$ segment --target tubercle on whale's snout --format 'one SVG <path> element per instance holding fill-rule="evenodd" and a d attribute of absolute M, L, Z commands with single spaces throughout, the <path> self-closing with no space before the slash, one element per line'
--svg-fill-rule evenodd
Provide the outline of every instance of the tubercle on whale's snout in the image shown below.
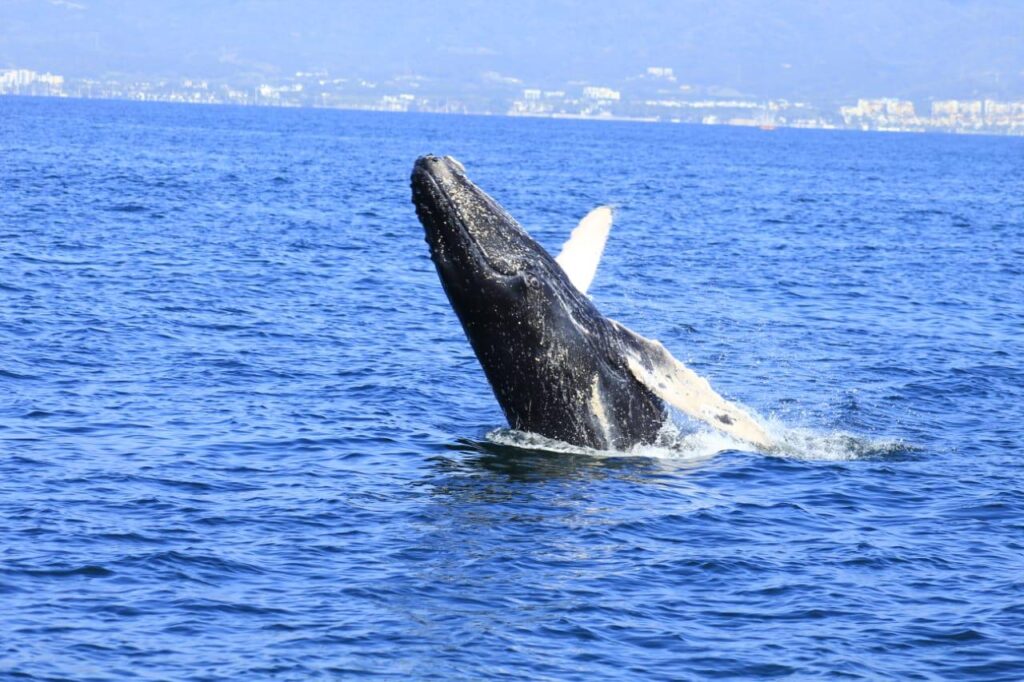
<path fill-rule="evenodd" d="M 413 165 L 412 180 L 416 184 L 418 177 L 431 180 L 436 184 L 440 185 L 453 180 L 466 181 L 466 174 L 464 165 L 452 156 L 439 157 L 431 154 L 427 154 L 417 158 Z"/>
<path fill-rule="evenodd" d="M 433 169 L 437 167 L 443 160 L 431 154 L 418 157 L 414 163 L 413 168 L 412 175 L 414 182 L 418 174 L 430 175 Z"/>
<path fill-rule="evenodd" d="M 415 162 L 410 180 L 411 190 L 411 199 L 419 219 L 427 234 L 427 242 L 432 243 L 431 233 L 452 230 L 452 223 L 462 220 L 455 195 L 463 190 L 466 185 L 472 186 L 465 178 L 461 170 L 453 170 L 453 165 L 460 169 L 462 165 L 450 157 L 439 157 L 429 154 L 419 157 Z"/>
<path fill-rule="evenodd" d="M 417 159 L 410 178 L 411 190 L 411 202 L 414 206 L 417 217 L 423 229 L 423 238 L 429 249 L 430 257 L 440 272 L 452 268 L 454 255 L 449 244 L 450 236 L 446 237 L 453 227 L 452 218 L 446 214 L 446 205 L 448 201 L 445 191 L 430 170 L 430 164 L 438 159 L 430 154 Z M 446 275 L 442 273 L 442 283 L 446 281 Z"/>
<path fill-rule="evenodd" d="M 410 178 L 410 184 L 412 192 L 412 203 L 416 206 L 418 211 L 423 207 L 439 204 L 445 193 L 442 187 L 442 177 L 444 173 L 436 169 L 437 156 L 428 155 L 419 157 L 415 163 Z"/>

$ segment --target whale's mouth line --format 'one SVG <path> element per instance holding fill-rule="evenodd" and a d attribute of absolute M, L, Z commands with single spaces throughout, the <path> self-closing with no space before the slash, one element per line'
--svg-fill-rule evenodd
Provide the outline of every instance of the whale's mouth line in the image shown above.
<path fill-rule="evenodd" d="M 518 272 L 506 272 L 492 262 L 487 253 L 469 229 L 454 200 L 443 188 L 431 172 L 425 168 L 417 171 L 430 186 L 426 188 L 420 187 L 414 182 L 414 203 L 421 218 L 426 218 L 425 224 L 431 226 L 426 231 L 426 241 L 430 249 L 431 258 L 436 264 L 448 266 L 453 258 L 452 250 L 446 242 L 455 239 L 461 240 L 468 258 L 470 258 L 493 279 L 510 279 L 517 276 Z M 448 232 L 447 239 L 444 232 L 447 227 Z M 438 259 L 445 261 L 439 264 Z"/>

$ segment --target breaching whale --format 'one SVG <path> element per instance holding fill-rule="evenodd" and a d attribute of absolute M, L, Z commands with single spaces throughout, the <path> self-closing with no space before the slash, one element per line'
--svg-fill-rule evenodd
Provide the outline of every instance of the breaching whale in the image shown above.
<path fill-rule="evenodd" d="M 653 443 L 667 420 L 667 404 L 726 433 L 762 448 L 771 447 L 770 437 L 746 411 L 717 394 L 706 381 L 673 357 L 661 343 L 641 336 L 601 314 L 586 294 L 610 227 L 610 216 L 593 211 L 577 228 L 556 261 L 498 203 L 468 179 L 463 165 L 453 158 L 428 155 L 416 160 L 411 179 L 413 201 L 441 283 L 511 427 L 571 444 L 603 450 L 627 450 L 635 445 Z"/>

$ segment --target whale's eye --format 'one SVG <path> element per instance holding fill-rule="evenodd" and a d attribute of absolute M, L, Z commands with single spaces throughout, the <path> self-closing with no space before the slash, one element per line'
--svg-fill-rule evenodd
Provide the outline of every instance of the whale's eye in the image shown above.
<path fill-rule="evenodd" d="M 539 289 L 541 285 L 539 280 L 536 276 L 532 275 L 527 275 L 525 279 L 527 286 L 533 289 Z"/>

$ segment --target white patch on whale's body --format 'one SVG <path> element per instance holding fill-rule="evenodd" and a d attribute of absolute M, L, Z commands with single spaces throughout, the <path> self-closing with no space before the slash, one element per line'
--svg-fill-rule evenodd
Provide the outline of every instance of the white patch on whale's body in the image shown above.
<path fill-rule="evenodd" d="M 602 430 L 606 441 L 611 442 L 612 436 L 606 411 L 602 402 L 599 383 L 601 378 L 595 374 L 591 385 L 590 408 Z"/>

